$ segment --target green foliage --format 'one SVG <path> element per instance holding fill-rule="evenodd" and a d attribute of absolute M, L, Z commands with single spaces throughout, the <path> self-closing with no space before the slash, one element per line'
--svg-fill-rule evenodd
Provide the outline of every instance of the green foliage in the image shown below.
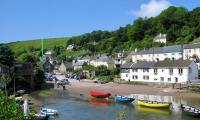
<path fill-rule="evenodd" d="M 35 80 L 36 88 L 41 88 L 41 86 L 44 82 L 45 83 L 44 77 L 45 79 L 44 71 L 42 67 L 38 67 L 37 69 L 36 67 L 36 76 Z"/>
<path fill-rule="evenodd" d="M 14 99 L 7 99 L 7 97 L 2 93 L 4 92 L 0 91 L 0 104 L 1 102 L 0 106 L 1 110 L 0 108 L 0 120 L 25 120 L 24 116 L 19 104 L 16 103 Z"/>
<path fill-rule="evenodd" d="M 40 40 L 36 40 L 22 41 L 13 42 L 8 44 L 15 53 L 17 53 L 17 52 L 26 50 L 29 51 L 33 51 L 33 50 L 37 51 L 41 50 L 41 38 Z M 50 38 L 48 39 L 44 39 L 44 49 L 48 50 L 52 50 L 56 44 L 56 46 L 61 46 L 65 47 L 66 43 L 66 41 L 69 39 L 67 38 Z"/>
<path fill-rule="evenodd" d="M 12 51 L 9 47 L 10 46 L 8 46 L 4 44 L 0 44 L 0 63 L 8 66 L 12 66 L 12 64 L 14 60 L 14 55 Z"/>
<path fill-rule="evenodd" d="M 18 57 L 18 59 L 19 61 L 24 63 L 27 62 L 31 63 L 36 64 L 36 62 L 37 62 L 39 58 L 37 58 L 34 54 L 30 53 L 25 53 L 21 55 Z"/>

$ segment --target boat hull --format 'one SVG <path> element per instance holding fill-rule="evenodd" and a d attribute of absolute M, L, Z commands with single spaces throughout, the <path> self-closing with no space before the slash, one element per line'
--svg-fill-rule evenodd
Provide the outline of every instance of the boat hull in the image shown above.
<path fill-rule="evenodd" d="M 193 107 L 181 104 L 181 108 L 183 113 L 190 116 L 196 117 L 200 117 L 200 110 Z M 193 110 L 192 111 L 192 109 L 193 109 Z M 196 111 L 196 112 L 195 113 L 195 111 Z"/>
<path fill-rule="evenodd" d="M 124 97 L 120 96 L 115 96 L 115 100 L 120 102 L 129 103 L 133 102 L 135 99 L 133 98 Z"/>
<path fill-rule="evenodd" d="M 138 101 L 138 105 L 145 106 L 146 107 L 159 108 L 169 108 L 170 104 L 168 103 L 149 103 L 139 100 Z"/>
<path fill-rule="evenodd" d="M 110 93 L 102 92 L 94 92 L 93 91 L 89 92 L 90 95 L 97 98 L 105 98 L 111 96 L 111 94 Z"/>

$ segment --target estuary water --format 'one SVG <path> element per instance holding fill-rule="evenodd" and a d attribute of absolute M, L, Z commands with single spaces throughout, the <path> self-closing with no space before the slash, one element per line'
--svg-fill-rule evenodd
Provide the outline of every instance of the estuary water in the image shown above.
<path fill-rule="evenodd" d="M 113 100 L 109 100 L 92 98 L 85 98 L 84 96 L 80 97 L 73 97 L 68 94 L 67 91 L 60 91 L 50 90 L 55 93 L 53 94 L 55 95 L 45 96 L 41 96 L 40 93 L 41 91 L 35 93 L 31 96 L 35 97 L 40 100 L 44 103 L 44 107 L 55 109 L 59 110 L 59 114 L 56 118 L 51 118 L 51 120 L 200 120 L 197 118 L 191 117 L 186 115 L 181 112 L 180 107 L 180 103 L 192 105 L 198 107 L 200 106 L 200 100 L 198 99 L 186 99 L 178 97 L 165 96 L 145 95 L 132 95 L 137 98 L 142 99 L 146 99 L 164 101 L 172 102 L 170 109 L 159 109 L 143 107 L 137 105 L 137 101 L 133 102 L 134 103 L 127 104 L 116 102 Z"/>

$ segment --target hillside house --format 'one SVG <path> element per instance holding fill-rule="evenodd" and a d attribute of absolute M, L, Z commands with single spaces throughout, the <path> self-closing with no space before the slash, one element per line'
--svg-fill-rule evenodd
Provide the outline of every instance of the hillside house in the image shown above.
<path fill-rule="evenodd" d="M 159 33 L 161 34 L 157 35 L 154 39 L 154 42 L 162 43 L 166 43 L 167 42 L 166 35 L 166 34 Z"/>
<path fill-rule="evenodd" d="M 69 50 L 73 50 L 74 46 L 75 45 L 68 45 L 66 49 Z"/>
<path fill-rule="evenodd" d="M 129 81 L 141 82 L 156 83 L 184 83 L 199 82 L 198 77 L 198 70 L 197 65 L 194 61 L 186 60 L 175 60 L 173 61 L 166 61 L 154 62 L 150 62 L 144 61 L 136 63 L 127 63 L 121 66 L 121 71 L 120 75 L 122 80 Z"/>
<path fill-rule="evenodd" d="M 66 74 L 68 72 L 72 72 L 73 71 L 73 67 L 71 62 L 64 62 L 62 61 L 61 65 L 59 67 L 59 71 L 64 74 Z"/>
<path fill-rule="evenodd" d="M 116 67 L 114 61 L 112 60 L 113 59 L 105 55 L 100 55 L 102 56 L 97 56 L 90 60 L 89 64 L 95 67 L 102 66 L 108 67 L 106 68 L 108 69 L 114 69 Z"/>

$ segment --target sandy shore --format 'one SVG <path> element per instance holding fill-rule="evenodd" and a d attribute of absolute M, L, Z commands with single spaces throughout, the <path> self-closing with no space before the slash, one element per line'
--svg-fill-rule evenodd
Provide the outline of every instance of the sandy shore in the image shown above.
<path fill-rule="evenodd" d="M 69 80 L 70 84 L 71 85 L 66 85 L 66 89 L 68 90 L 70 95 L 75 95 L 77 96 L 81 94 L 81 95 L 88 96 L 88 92 L 93 91 L 103 91 L 111 93 L 113 96 L 117 94 L 118 95 L 126 95 L 135 94 L 154 95 L 158 95 L 173 96 L 185 98 L 196 98 L 200 99 L 200 94 L 196 93 L 192 93 L 181 91 L 176 89 L 168 88 L 159 88 L 154 86 L 142 85 L 136 85 L 120 84 L 111 82 L 106 84 L 93 83 L 93 81 L 91 80 L 81 80 L 80 82 L 76 80 L 71 79 Z M 60 75 L 56 76 L 60 79 L 65 78 L 64 76 Z M 61 87 L 57 88 L 55 85 L 55 89 L 59 89 L 63 90 L 63 88 Z"/>

